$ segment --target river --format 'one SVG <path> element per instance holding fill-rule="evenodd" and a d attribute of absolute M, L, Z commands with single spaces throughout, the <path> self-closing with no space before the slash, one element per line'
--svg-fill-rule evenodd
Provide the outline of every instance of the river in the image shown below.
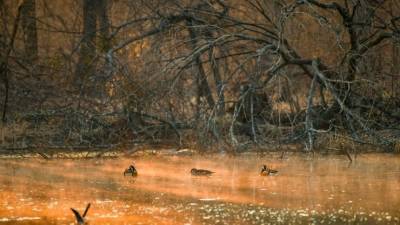
<path fill-rule="evenodd" d="M 167 225 L 224 224 L 400 224 L 400 156 L 387 154 L 360 154 L 353 163 L 349 163 L 345 156 L 314 156 L 299 154 L 287 154 L 282 160 L 279 154 L 268 154 L 261 156 L 257 154 L 243 154 L 235 156 L 213 154 L 207 155 L 181 156 L 170 154 L 163 155 L 145 155 L 138 157 L 121 157 L 109 159 L 61 159 L 45 160 L 32 158 L 24 159 L 0 159 L 0 224 L 75 224 L 75 219 L 70 208 L 83 212 L 87 203 L 92 203 L 86 218 L 90 224 L 163 224 Z M 189 173 L 192 168 L 210 169 L 216 173 L 209 177 L 194 177 Z M 263 163 L 279 171 L 277 175 L 263 177 L 258 174 Z M 139 173 L 137 177 L 123 176 L 123 172 L 133 161 Z"/>

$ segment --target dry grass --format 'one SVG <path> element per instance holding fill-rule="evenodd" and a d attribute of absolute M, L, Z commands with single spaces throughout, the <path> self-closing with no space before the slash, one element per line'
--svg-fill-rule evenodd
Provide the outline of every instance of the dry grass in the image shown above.
<path fill-rule="evenodd" d="M 394 146 L 394 153 L 400 154 L 400 140 L 396 140 L 398 141 L 395 141 Z"/>
<path fill-rule="evenodd" d="M 29 125 L 27 122 L 22 122 L 18 123 L 2 124 L 0 127 L 0 142 L 1 144 L 10 143 L 15 143 L 19 140 L 24 138 L 28 129 Z"/>
<path fill-rule="evenodd" d="M 344 134 L 331 133 L 328 133 L 324 134 L 319 134 L 315 143 L 316 145 L 316 149 L 335 151 L 342 153 L 345 152 L 356 151 L 360 151 L 364 148 L 360 144 L 352 140 L 348 135 Z"/>

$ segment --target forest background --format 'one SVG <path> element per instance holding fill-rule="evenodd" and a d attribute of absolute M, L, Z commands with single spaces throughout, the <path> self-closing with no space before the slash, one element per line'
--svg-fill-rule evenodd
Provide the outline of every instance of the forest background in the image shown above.
<path fill-rule="evenodd" d="M 0 0 L 0 108 L 1 112 L 0 145 L 1 152 L 30 151 L 40 149 L 74 150 L 79 149 L 111 149 L 141 146 L 190 148 L 237 152 L 254 149 L 261 150 L 289 150 L 341 152 L 345 153 L 375 151 L 400 152 L 400 1 L 394 0 L 134 0 Z"/>

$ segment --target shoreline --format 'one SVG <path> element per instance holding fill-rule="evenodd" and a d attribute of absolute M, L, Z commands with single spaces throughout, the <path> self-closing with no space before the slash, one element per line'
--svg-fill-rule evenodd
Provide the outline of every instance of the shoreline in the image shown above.
<path fill-rule="evenodd" d="M 153 148 L 145 145 L 128 148 L 116 148 L 102 149 L 100 150 L 95 148 L 91 149 L 48 149 L 40 149 L 5 151 L 0 149 L 0 160 L 7 159 L 33 159 L 37 158 L 46 160 L 59 159 L 90 159 L 127 158 L 131 157 L 135 158 L 139 157 L 158 156 L 171 156 L 192 157 L 208 155 L 215 156 L 225 156 L 230 157 L 235 156 L 258 155 L 262 157 L 269 155 L 282 159 L 289 156 L 298 155 L 315 157 L 334 156 L 341 156 L 350 162 L 355 161 L 358 156 L 371 154 L 400 156 L 400 154 L 396 152 L 390 152 L 375 150 L 359 151 L 349 154 L 343 151 L 335 151 L 323 149 L 317 150 L 313 152 L 307 152 L 303 150 L 294 148 L 276 149 L 250 149 L 238 152 L 211 150 L 200 150 L 192 148 Z"/>

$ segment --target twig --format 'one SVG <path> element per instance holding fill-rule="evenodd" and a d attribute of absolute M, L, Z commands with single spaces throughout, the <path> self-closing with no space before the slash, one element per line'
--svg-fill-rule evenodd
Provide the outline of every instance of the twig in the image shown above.
<path fill-rule="evenodd" d="M 48 160 L 52 157 L 47 156 L 45 153 L 38 151 L 34 151 L 45 159 Z"/>

